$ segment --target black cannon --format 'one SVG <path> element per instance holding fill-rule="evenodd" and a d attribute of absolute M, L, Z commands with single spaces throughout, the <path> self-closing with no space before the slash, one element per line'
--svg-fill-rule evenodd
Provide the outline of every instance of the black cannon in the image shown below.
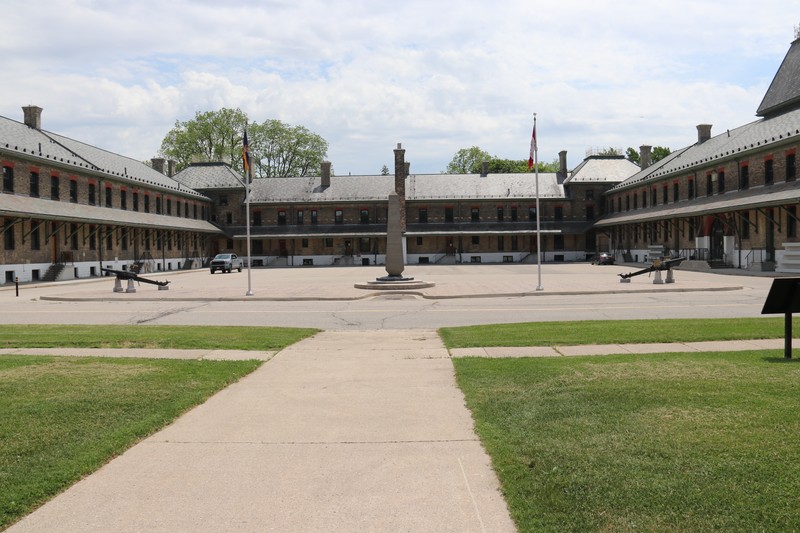
<path fill-rule="evenodd" d="M 657 278 L 653 283 L 661 283 L 660 278 L 660 271 L 668 271 L 667 279 L 667 283 L 671 283 L 673 282 L 671 269 L 681 264 L 686 258 L 682 257 L 672 259 L 655 259 L 650 267 L 645 268 L 638 271 L 632 272 L 625 274 L 619 274 L 622 282 L 629 282 L 630 278 L 639 275 L 653 272 L 657 272 Z"/>
<path fill-rule="evenodd" d="M 125 292 L 135 292 L 135 289 L 132 284 L 133 281 L 142 282 L 159 286 L 159 290 L 167 290 L 170 282 L 169 280 L 161 281 L 153 280 L 142 277 L 131 271 L 117 270 L 105 268 L 101 268 L 102 271 L 116 275 L 116 280 L 114 292 L 123 292 L 121 281 L 125 280 L 129 281 L 128 288 Z"/>

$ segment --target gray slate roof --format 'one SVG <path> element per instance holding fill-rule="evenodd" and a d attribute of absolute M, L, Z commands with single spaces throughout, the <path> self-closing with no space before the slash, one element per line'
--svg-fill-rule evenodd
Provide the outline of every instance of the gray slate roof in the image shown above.
<path fill-rule="evenodd" d="M 331 187 L 321 188 L 321 177 L 254 179 L 251 203 L 307 203 L 320 202 L 325 203 L 367 201 L 385 201 L 394 189 L 394 176 L 375 175 L 371 176 L 331 176 Z M 406 197 L 409 201 L 507 198 L 530 199 L 535 197 L 535 180 L 533 174 L 491 174 L 482 178 L 479 174 L 428 174 L 408 176 L 406 180 Z M 555 173 L 539 174 L 539 188 L 540 198 L 564 198 L 564 190 Z"/>
<path fill-rule="evenodd" d="M 244 177 L 225 163 L 194 163 L 175 175 L 174 179 L 184 185 L 195 190 L 239 188 L 243 187 Z"/>
<path fill-rule="evenodd" d="M 117 224 L 127 226 L 196 231 L 210 233 L 221 233 L 221 230 L 209 222 L 204 220 L 185 218 L 124 210 L 99 207 L 62 201 L 56 201 L 11 194 L 0 194 L 0 211 L 6 216 L 16 216 L 35 219 L 69 221 L 102 224 Z"/>
<path fill-rule="evenodd" d="M 639 166 L 630 161 L 623 156 L 590 156 L 578 165 L 572 172 L 570 176 L 566 178 L 565 183 L 587 183 L 591 182 L 602 183 L 619 183 L 629 178 L 641 170 Z"/>
<path fill-rule="evenodd" d="M 793 42 L 764 97 L 758 109 L 756 114 L 762 117 L 782 111 L 797 105 L 800 101 L 800 39 Z"/>
<path fill-rule="evenodd" d="M 770 146 L 784 144 L 790 139 L 800 138 L 800 109 L 767 118 L 763 118 L 749 124 L 721 133 L 702 143 L 692 145 L 674 152 L 665 158 L 647 168 L 614 187 L 612 191 L 637 185 L 644 182 L 672 175 L 680 175 L 694 172 L 700 169 L 712 169 L 729 159 L 746 157 L 749 152 L 762 151 Z"/>
<path fill-rule="evenodd" d="M 42 164 L 52 164 L 63 167 L 73 168 L 77 171 L 93 171 L 121 180 L 173 191 L 187 196 L 204 198 L 204 196 L 157 171 L 142 162 L 123 156 L 56 134 L 42 130 L 33 129 L 24 124 L 5 117 L 0 117 L 0 153 L 4 152 L 21 156 L 38 161 Z"/>

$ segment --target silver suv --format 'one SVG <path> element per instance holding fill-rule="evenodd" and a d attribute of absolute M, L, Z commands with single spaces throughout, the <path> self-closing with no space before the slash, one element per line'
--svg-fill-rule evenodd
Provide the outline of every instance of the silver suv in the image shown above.
<path fill-rule="evenodd" d="M 216 255 L 212 260 L 210 264 L 210 271 L 212 275 L 218 270 L 225 272 L 230 272 L 234 269 L 237 269 L 240 273 L 242 270 L 243 264 L 241 259 L 236 256 L 238 255 L 231 253 L 222 253 Z"/>

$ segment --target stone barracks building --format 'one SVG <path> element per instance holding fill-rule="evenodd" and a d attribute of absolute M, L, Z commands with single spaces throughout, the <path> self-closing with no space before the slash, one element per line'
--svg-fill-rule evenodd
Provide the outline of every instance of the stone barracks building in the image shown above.
<path fill-rule="evenodd" d="M 681 255 L 703 264 L 800 272 L 800 242 L 797 238 L 797 205 L 800 198 L 795 163 L 800 127 L 800 41 L 794 41 L 758 109 L 756 121 L 712 136 L 710 124 L 697 126 L 697 142 L 651 165 L 648 145 L 640 149 L 641 168 L 622 157 L 589 156 L 569 172 L 565 151 L 560 154 L 560 172 L 539 174 L 541 243 L 544 262 L 583 261 L 600 251 L 613 251 L 619 260 L 644 261 L 656 254 Z M 3 172 L 0 217 L 3 238 L 0 283 L 95 276 L 104 268 L 125 269 L 136 263 L 143 272 L 203 267 L 216 252 L 231 251 L 246 256 L 246 217 L 243 178 L 224 163 L 194 164 L 176 174 L 174 163 L 155 158 L 149 165 L 41 129 L 41 107 L 23 107 L 23 122 L 0 117 L 0 162 Z M 324 163 L 318 177 L 255 179 L 250 198 L 252 266 L 381 265 L 385 259 L 388 194 L 394 190 L 400 195 L 406 264 L 536 262 L 536 186 L 533 174 L 414 174 L 405 160 L 405 150 L 395 149 L 394 176 L 332 176 L 330 163 Z"/>

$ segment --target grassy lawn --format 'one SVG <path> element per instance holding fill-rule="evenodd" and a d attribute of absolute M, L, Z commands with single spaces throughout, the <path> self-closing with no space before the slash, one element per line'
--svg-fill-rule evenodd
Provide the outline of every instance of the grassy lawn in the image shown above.
<path fill-rule="evenodd" d="M 647 343 L 784 338 L 784 317 L 762 318 L 682 319 L 611 321 L 542 322 L 442 328 L 438 332 L 448 348 L 539 346 L 561 346 L 589 344 Z M 800 317 L 793 320 L 793 331 L 797 331 L 800 326 Z"/>
<path fill-rule="evenodd" d="M 210 361 L 0 356 L 0 529 L 6 527 L 143 438 L 153 433 L 218 391 L 256 369 L 261 361 Z M 312 329 L 257 327 L 171 326 L 12 325 L 0 327 L 0 347 L 64 347 L 278 350 L 318 332 Z"/>
<path fill-rule="evenodd" d="M 261 363 L 257 361 L 205 361 L 2 356 L 0 360 L 0 529 L 6 527 L 79 479 L 95 470 L 113 457 L 226 386 L 257 368 Z"/>
<path fill-rule="evenodd" d="M 800 531 L 800 446 L 796 443 L 800 428 L 800 361 L 783 359 L 781 350 L 745 352 L 504 359 L 469 358 L 453 360 L 458 381 L 474 417 L 476 429 L 492 460 L 511 512 L 521 531 Z M 575 323 L 523 324 L 474 328 L 447 328 L 449 346 L 530 345 L 635 342 L 651 339 L 650 325 L 659 327 L 659 341 L 763 337 L 782 335 L 782 319 L 775 322 L 772 334 L 765 335 L 767 319 L 711 321 L 698 327 L 698 321 L 662 321 L 598 322 L 582 329 Z"/>
<path fill-rule="evenodd" d="M 304 328 L 213 326 L 108 325 L 9 325 L 0 328 L 0 348 L 40 348 L 63 347 L 121 348 L 214 349 L 260 350 L 265 351 L 279 350 L 315 333 L 319 330 Z"/>

